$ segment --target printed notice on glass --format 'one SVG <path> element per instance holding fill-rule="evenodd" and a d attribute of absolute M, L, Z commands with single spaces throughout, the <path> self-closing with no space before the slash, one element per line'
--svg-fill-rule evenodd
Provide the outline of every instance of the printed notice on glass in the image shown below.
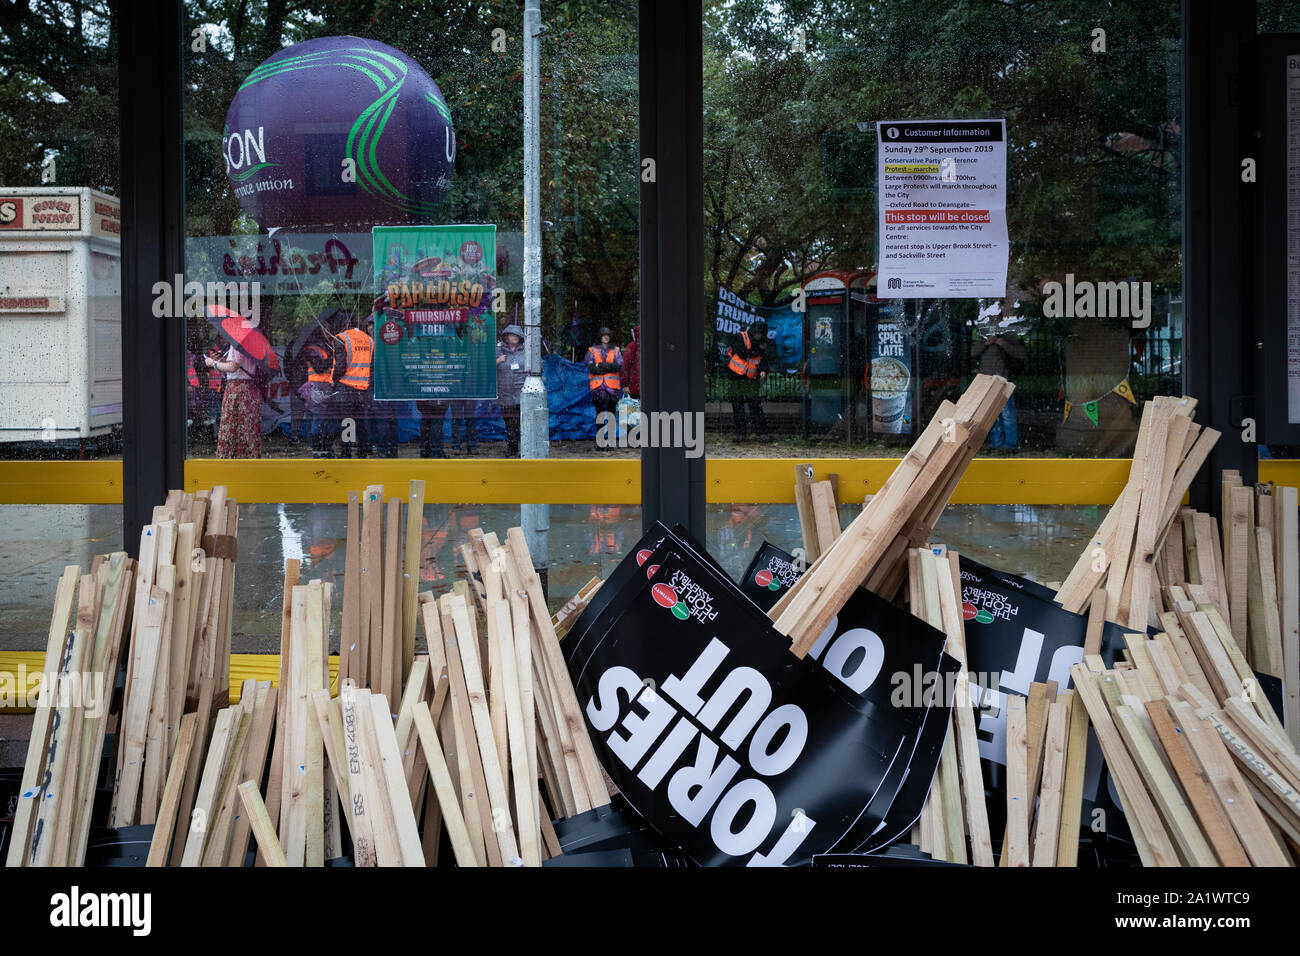
<path fill-rule="evenodd" d="M 967 121 L 886 121 L 878 123 L 878 198 L 879 220 L 878 297 L 887 299 L 931 297 L 999 299 L 1005 297 L 1009 247 L 1006 217 L 1006 123 L 1000 119 Z"/>
<path fill-rule="evenodd" d="M 1288 56 L 1286 77 L 1287 91 L 1287 180 L 1287 370 L 1288 424 L 1300 423 L 1300 56 Z"/>

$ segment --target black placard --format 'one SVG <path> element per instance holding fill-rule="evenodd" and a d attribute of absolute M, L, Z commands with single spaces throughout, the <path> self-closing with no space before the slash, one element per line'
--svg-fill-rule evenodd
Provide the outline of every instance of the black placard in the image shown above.
<path fill-rule="evenodd" d="M 917 745 L 929 717 L 947 723 L 946 700 L 896 708 L 889 697 L 890 672 L 951 669 L 952 661 L 942 653 L 943 635 L 864 591 L 860 610 L 846 608 L 820 648 L 801 661 L 790 653 L 788 639 L 713 566 L 667 541 L 641 562 L 647 574 L 609 599 L 569 664 L 600 760 L 625 798 L 659 831 L 682 846 L 691 858 L 704 865 L 805 864 L 818 852 L 867 844 L 889 814 L 915 818 L 921 807 L 895 808 L 900 778 L 933 777 L 934 765 Z"/>

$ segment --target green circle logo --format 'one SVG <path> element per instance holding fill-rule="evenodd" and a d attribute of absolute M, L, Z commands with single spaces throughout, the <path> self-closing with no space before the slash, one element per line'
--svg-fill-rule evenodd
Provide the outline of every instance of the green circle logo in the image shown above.
<path fill-rule="evenodd" d="M 994 618 L 990 611 L 986 609 L 980 609 L 975 616 L 975 620 L 979 623 L 984 624 L 988 624 L 993 622 Z"/>
<path fill-rule="evenodd" d="M 671 608 L 672 613 L 680 620 L 686 620 L 689 616 L 689 612 L 687 604 L 683 601 L 680 601 Z"/>

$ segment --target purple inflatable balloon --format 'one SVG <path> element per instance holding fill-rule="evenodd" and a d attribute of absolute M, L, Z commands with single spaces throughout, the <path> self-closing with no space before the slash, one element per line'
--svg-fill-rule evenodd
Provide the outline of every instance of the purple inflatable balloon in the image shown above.
<path fill-rule="evenodd" d="M 386 44 L 347 35 L 305 41 L 277 52 L 252 71 L 240 87 L 228 111 L 221 147 L 229 181 L 245 212 L 263 228 L 343 227 L 368 230 L 371 225 L 431 222 L 449 188 L 454 167 L 455 137 L 449 110 L 435 81 L 411 58 Z"/>

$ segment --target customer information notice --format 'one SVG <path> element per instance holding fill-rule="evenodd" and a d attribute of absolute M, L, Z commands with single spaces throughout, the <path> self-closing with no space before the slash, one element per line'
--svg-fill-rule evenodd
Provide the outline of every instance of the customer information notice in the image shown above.
<path fill-rule="evenodd" d="M 1001 299 L 1007 294 L 1008 237 L 1006 217 L 1006 123 L 1000 119 L 967 121 L 886 121 L 878 123 L 878 189 L 879 229 L 878 296 L 885 299 L 931 297 Z"/>

